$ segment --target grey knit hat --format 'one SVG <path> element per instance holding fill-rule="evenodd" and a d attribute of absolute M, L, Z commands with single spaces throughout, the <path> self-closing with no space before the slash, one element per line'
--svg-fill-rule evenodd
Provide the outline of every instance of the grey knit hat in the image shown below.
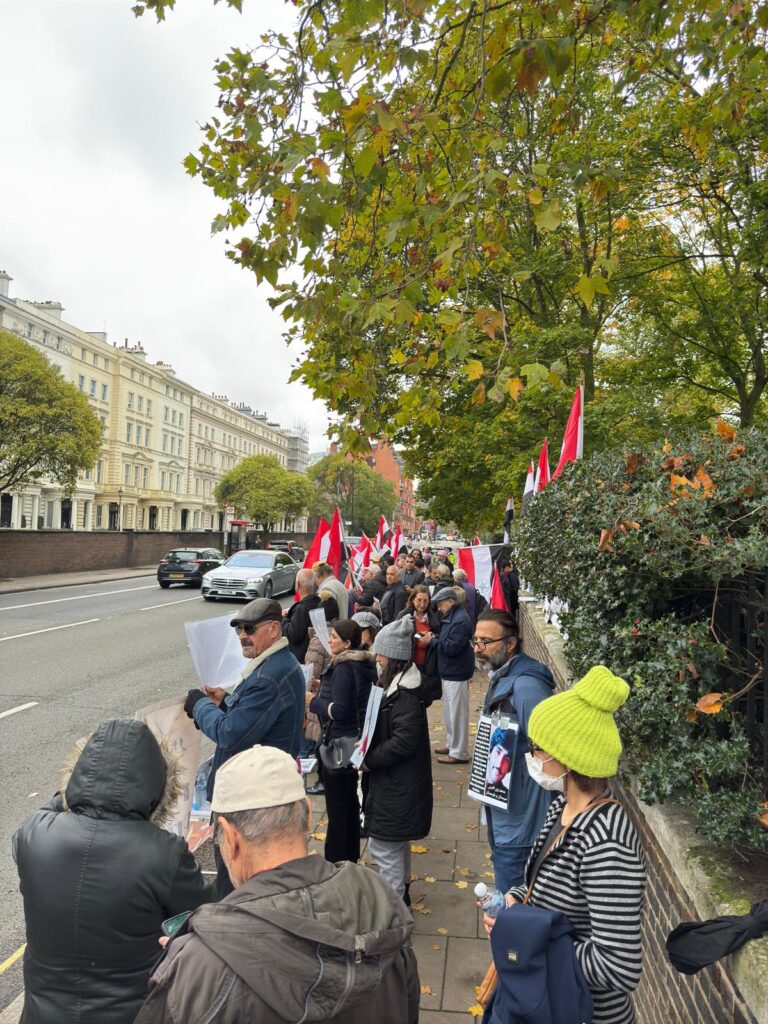
<path fill-rule="evenodd" d="M 381 623 L 379 617 L 371 611 L 359 611 L 352 616 L 352 620 L 358 624 L 363 629 L 372 629 L 377 630 L 381 628 Z"/>
<path fill-rule="evenodd" d="M 410 616 L 405 616 L 385 626 L 377 633 L 371 649 L 374 654 L 379 654 L 395 660 L 407 662 L 411 660 L 413 647 L 413 636 L 414 630 L 413 621 Z"/>
<path fill-rule="evenodd" d="M 455 603 L 458 603 L 458 595 L 452 587 L 443 587 L 435 592 L 432 597 L 432 601 L 436 604 L 441 601 L 446 600 L 450 600 Z"/>

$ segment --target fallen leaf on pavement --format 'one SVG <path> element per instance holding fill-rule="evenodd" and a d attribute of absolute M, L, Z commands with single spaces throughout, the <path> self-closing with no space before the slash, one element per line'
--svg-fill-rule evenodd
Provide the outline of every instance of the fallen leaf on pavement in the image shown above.
<path fill-rule="evenodd" d="M 425 846 L 421 845 L 411 845 L 411 852 L 415 854 L 423 854 L 427 853 L 429 848 Z"/>
<path fill-rule="evenodd" d="M 432 947 L 432 949 L 436 951 L 439 951 L 443 948 L 438 944 L 433 944 Z"/>
<path fill-rule="evenodd" d="M 448 933 L 448 929 L 443 927 L 439 928 L 437 928 L 437 933 L 443 935 L 447 935 Z"/>
<path fill-rule="evenodd" d="M 425 876 L 425 882 L 432 884 L 436 882 L 436 878 L 433 876 L 428 876 Z"/>
<path fill-rule="evenodd" d="M 435 995 L 430 985 L 422 985 L 420 990 L 422 995 Z"/>
<path fill-rule="evenodd" d="M 484 1014 L 484 1008 L 478 1003 L 477 1003 L 467 1008 L 467 1011 L 474 1017 L 482 1017 Z"/>
<path fill-rule="evenodd" d="M 456 869 L 459 874 L 464 877 L 468 877 L 472 873 L 469 869 L 465 867 L 461 867 Z"/>
<path fill-rule="evenodd" d="M 458 881 L 454 883 L 456 887 L 460 889 L 464 889 L 468 887 L 468 882 L 464 881 Z"/>
<path fill-rule="evenodd" d="M 465 824 L 465 830 L 470 832 L 478 829 L 478 825 L 476 824 Z"/>
<path fill-rule="evenodd" d="M 326 838 L 326 833 L 321 832 L 312 833 L 312 838 L 319 841 L 324 841 Z"/>

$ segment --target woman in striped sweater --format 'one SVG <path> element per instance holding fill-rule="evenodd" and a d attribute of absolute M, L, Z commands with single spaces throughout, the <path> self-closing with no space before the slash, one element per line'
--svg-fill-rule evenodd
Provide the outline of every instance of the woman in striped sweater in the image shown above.
<path fill-rule="evenodd" d="M 526 757 L 530 774 L 542 787 L 562 793 L 553 802 L 526 866 L 526 885 L 509 891 L 507 903 L 522 902 L 527 894 L 529 904 L 565 913 L 574 926 L 576 955 L 593 998 L 593 1024 L 632 1024 L 635 1018 L 629 993 L 637 986 L 642 969 L 641 918 L 646 867 L 640 841 L 623 807 L 610 796 L 609 779 L 617 773 L 621 744 L 613 715 L 629 695 L 629 686 L 603 666 L 597 666 L 569 690 L 546 699 L 532 711 L 528 727 L 530 750 Z M 488 931 L 494 922 L 486 917 Z"/>

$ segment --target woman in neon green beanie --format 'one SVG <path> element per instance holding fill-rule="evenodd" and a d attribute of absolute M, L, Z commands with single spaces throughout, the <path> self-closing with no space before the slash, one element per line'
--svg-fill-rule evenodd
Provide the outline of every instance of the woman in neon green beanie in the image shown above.
<path fill-rule="evenodd" d="M 507 903 L 522 902 L 527 895 L 529 904 L 566 913 L 574 926 L 576 955 L 593 996 L 593 1024 L 631 1024 L 635 1019 L 629 993 L 637 986 L 641 972 L 641 916 L 646 867 L 639 839 L 626 812 L 610 794 L 609 779 L 616 775 L 622 747 L 613 714 L 629 698 L 629 686 L 604 666 L 595 666 L 573 687 L 544 700 L 532 711 L 528 726 L 530 751 L 526 756 L 529 773 L 543 788 L 560 793 L 553 801 L 526 867 L 526 884 L 507 893 Z M 488 932 L 494 921 L 485 917 Z"/>

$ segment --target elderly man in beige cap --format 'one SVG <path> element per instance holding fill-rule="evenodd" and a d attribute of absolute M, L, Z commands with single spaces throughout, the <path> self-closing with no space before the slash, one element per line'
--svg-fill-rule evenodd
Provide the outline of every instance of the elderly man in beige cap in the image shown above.
<path fill-rule="evenodd" d="M 216 813 L 220 847 L 236 889 L 222 901 L 190 914 L 168 946 L 150 981 L 150 993 L 134 1024 L 178 1024 L 215 1019 L 217 1024 L 276 1024 L 299 1021 L 335 1024 L 416 1024 L 421 989 L 410 939 L 414 923 L 402 902 L 386 882 L 370 869 L 347 861 L 334 866 L 317 855 L 307 855 L 307 834 L 311 827 L 311 809 L 293 758 L 276 748 L 256 746 L 230 759 L 217 774 L 212 806 Z"/>

